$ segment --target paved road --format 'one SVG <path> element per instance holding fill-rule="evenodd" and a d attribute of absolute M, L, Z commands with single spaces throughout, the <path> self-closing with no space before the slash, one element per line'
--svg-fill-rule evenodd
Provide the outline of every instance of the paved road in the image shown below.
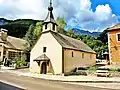
<path fill-rule="evenodd" d="M 24 90 L 24 89 L 13 86 L 2 82 L 0 82 L 0 90 Z"/>
<path fill-rule="evenodd" d="M 112 89 L 105 89 L 92 87 L 79 85 L 73 85 L 65 83 L 63 83 L 55 81 L 51 81 L 39 79 L 27 77 L 19 76 L 5 72 L 0 72 L 0 82 L 1 80 L 0 85 L 0 90 L 114 90 Z M 4 83 L 2 82 L 3 80 L 4 82 Z"/>

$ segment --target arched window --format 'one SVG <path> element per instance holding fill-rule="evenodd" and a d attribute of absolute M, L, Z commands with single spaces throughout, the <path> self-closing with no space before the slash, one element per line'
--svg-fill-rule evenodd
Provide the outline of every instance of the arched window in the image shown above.
<path fill-rule="evenodd" d="M 46 47 L 43 47 L 43 53 L 47 52 L 46 51 Z"/>

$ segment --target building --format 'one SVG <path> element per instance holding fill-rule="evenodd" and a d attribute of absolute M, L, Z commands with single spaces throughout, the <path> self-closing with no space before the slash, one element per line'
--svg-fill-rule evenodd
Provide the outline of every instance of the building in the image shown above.
<path fill-rule="evenodd" d="M 56 32 L 57 30 L 57 25 L 54 19 L 54 17 L 52 11 L 53 10 L 52 3 L 50 3 L 50 6 L 48 8 L 48 14 L 46 18 L 43 23 L 43 30 L 41 35 L 37 42 L 32 49 L 30 55 L 30 71 L 34 73 L 39 73 L 44 74 L 48 73 L 57 74 L 62 74 L 70 71 L 76 67 L 90 66 L 95 65 L 96 61 L 96 53 L 89 47 L 84 43 L 82 41 L 78 40 L 72 38 Z"/>
<path fill-rule="evenodd" d="M 25 40 L 18 38 L 10 36 L 7 35 L 8 30 L 4 29 L 1 29 L 0 32 L 0 61 L 5 63 L 6 61 L 4 61 L 6 57 L 6 60 L 11 59 L 9 58 L 13 58 L 19 55 L 20 57 L 23 52 L 25 48 L 24 43 L 25 45 Z"/>
<path fill-rule="evenodd" d="M 120 24 L 116 24 L 118 25 L 115 25 L 109 28 L 107 28 L 108 37 L 108 41 L 109 53 L 110 64 L 120 64 Z"/>

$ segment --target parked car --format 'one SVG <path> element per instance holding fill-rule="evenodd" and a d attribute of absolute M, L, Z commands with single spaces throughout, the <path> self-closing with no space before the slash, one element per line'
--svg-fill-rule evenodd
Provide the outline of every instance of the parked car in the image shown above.
<path fill-rule="evenodd" d="M 97 70 L 95 74 L 98 76 L 103 77 L 110 77 L 112 75 L 107 71 L 109 70 Z"/>

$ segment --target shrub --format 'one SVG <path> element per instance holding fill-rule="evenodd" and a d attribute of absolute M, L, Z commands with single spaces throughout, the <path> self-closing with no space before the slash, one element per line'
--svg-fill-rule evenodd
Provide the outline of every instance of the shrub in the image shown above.
<path fill-rule="evenodd" d="M 118 72 L 120 72 L 120 69 L 118 69 Z"/>
<path fill-rule="evenodd" d="M 70 72 L 76 72 L 77 70 L 77 68 L 73 68 Z"/>
<path fill-rule="evenodd" d="M 27 58 L 25 54 L 23 56 L 22 54 L 21 61 L 21 65 L 23 66 L 27 63 L 25 62 Z"/>
<path fill-rule="evenodd" d="M 15 57 L 14 59 L 16 63 L 16 68 L 20 67 L 21 65 L 21 58 L 19 57 Z"/>
<path fill-rule="evenodd" d="M 110 67 L 109 71 L 115 72 L 119 70 L 115 68 L 111 68 Z"/>
<path fill-rule="evenodd" d="M 87 68 L 81 67 L 79 67 L 78 70 L 87 70 Z"/>
<path fill-rule="evenodd" d="M 2 65 L 2 62 L 0 60 L 0 65 Z"/>
<path fill-rule="evenodd" d="M 25 53 L 24 55 L 20 56 L 22 57 L 19 56 L 14 58 L 14 60 L 16 63 L 16 68 L 18 68 L 24 66 L 26 62 L 25 63 L 26 57 Z"/>
<path fill-rule="evenodd" d="M 3 64 L 1 60 L 0 61 L 0 69 L 2 64 Z"/>
<path fill-rule="evenodd" d="M 86 70 L 92 71 L 96 71 L 98 69 L 95 67 L 90 67 Z"/>
<path fill-rule="evenodd" d="M 80 71 L 78 72 L 67 72 L 64 74 L 65 76 L 78 75 L 82 75 L 87 76 L 87 73 L 84 71 Z"/>

